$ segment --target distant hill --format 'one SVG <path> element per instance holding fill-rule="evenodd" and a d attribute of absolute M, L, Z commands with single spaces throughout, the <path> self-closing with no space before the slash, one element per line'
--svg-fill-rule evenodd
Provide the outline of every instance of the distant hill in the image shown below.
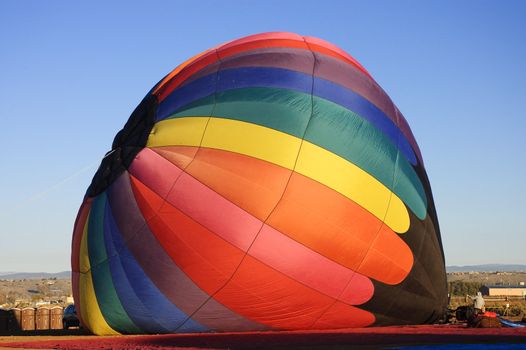
<path fill-rule="evenodd" d="M 447 272 L 507 272 L 526 272 L 526 265 L 518 264 L 486 264 L 482 265 L 478 265 L 456 266 L 447 266 L 446 268 Z"/>
<path fill-rule="evenodd" d="M 13 274 L 17 272 L 11 271 L 0 271 L 0 276 L 9 274 Z"/>
<path fill-rule="evenodd" d="M 53 278 L 62 279 L 71 277 L 71 271 L 63 271 L 57 273 L 35 272 L 27 273 L 25 272 L 21 273 L 17 272 L 5 273 L 0 273 L 0 279 L 11 279 L 15 280 L 24 279 L 46 279 Z"/>
<path fill-rule="evenodd" d="M 522 272 L 526 272 L 526 265 L 520 264 L 486 264 L 482 265 L 451 266 L 446 267 L 446 272 Z M 37 272 L 0 272 L 0 279 L 40 279 L 53 278 L 62 279 L 71 277 L 71 271 L 64 271 L 55 273 Z"/>

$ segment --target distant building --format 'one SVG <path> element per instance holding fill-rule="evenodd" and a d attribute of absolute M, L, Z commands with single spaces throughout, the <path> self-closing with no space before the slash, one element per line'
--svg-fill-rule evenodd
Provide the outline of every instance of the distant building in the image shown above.
<path fill-rule="evenodd" d="M 522 285 L 517 286 L 501 285 L 491 285 L 485 286 L 479 288 L 483 295 L 490 296 L 513 296 L 526 297 L 526 286 Z"/>

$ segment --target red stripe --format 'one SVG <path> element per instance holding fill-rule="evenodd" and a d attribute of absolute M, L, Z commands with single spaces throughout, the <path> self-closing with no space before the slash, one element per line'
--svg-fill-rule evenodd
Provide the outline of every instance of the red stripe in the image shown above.
<path fill-rule="evenodd" d="M 350 63 L 355 66 L 364 73 L 372 79 L 373 79 L 369 72 L 355 59 L 350 55 L 346 52 L 335 45 L 324 40 L 318 38 L 312 37 L 304 37 L 305 41 L 309 43 L 309 47 L 315 51 L 317 51 Z"/>
<path fill-rule="evenodd" d="M 328 308 L 317 320 L 311 328 L 314 329 L 324 329 L 347 328 L 355 328 L 367 326 L 371 324 L 376 320 L 373 314 L 366 315 L 358 315 L 362 317 L 354 317 L 353 310 L 349 310 L 349 306 L 340 302 L 336 302 Z"/>
<path fill-rule="evenodd" d="M 374 289 L 370 280 L 340 265 L 313 251 L 282 234 L 269 226 L 264 226 L 248 254 L 258 258 L 266 264 L 311 287 L 337 299 L 343 293 L 346 303 L 357 304 L 367 301 L 372 295 Z M 187 174 L 175 169 L 174 173 L 180 174 L 172 190 L 166 197 L 167 202 L 188 216 L 242 251 L 246 252 L 264 223 L 246 212 Z M 144 167 L 136 159 L 133 169 L 143 169 L 139 172 L 131 171 L 133 175 L 143 176 L 139 180 L 148 179 L 143 174 L 151 170 L 156 158 L 159 164 L 170 163 L 149 149 L 145 149 L 140 154 L 139 160 L 144 161 Z M 143 192 L 149 192 L 144 186 L 139 186 L 136 179 L 133 183 Z M 344 293 L 346 287 L 349 282 L 348 290 L 352 290 L 352 293 Z M 162 207 L 161 212 L 165 211 L 167 204 Z M 143 205 L 144 210 L 149 210 L 147 206 Z M 154 182 L 153 191 L 158 183 Z M 172 179 L 169 175 L 163 178 Z M 152 197 L 151 202 L 157 201 Z"/>
<path fill-rule="evenodd" d="M 260 220 L 265 221 L 272 227 L 331 260 L 359 273 L 388 284 L 397 284 L 407 276 L 413 264 L 413 256 L 411 250 L 401 238 L 379 219 L 351 200 L 335 191 L 309 178 L 290 171 L 274 164 L 236 153 L 201 147 L 185 171 L 200 182 Z M 176 165 L 187 163 L 192 147 L 177 147 L 173 146 L 160 148 L 155 150 Z"/>
<path fill-rule="evenodd" d="M 334 299 L 314 290 L 271 268 L 251 256 L 244 257 L 244 252 L 228 243 L 212 232 L 196 222 L 171 205 L 165 204 L 156 218 L 151 219 L 148 223 L 152 231 L 176 264 L 198 285 L 222 304 L 245 317 L 274 328 L 290 329 L 309 328 L 334 303 Z M 354 320 L 362 326 L 370 325 L 374 320 L 374 316 L 368 312 L 348 305 L 343 317 Z M 152 194 L 137 197 L 139 208 L 144 206 L 143 200 L 156 195 Z M 334 321 L 335 325 L 339 325 L 339 319 L 330 316 L 323 316 L 327 323 Z M 134 179 L 134 184 L 141 193 L 149 190 Z"/>
<path fill-rule="evenodd" d="M 82 315 L 80 304 L 81 304 L 80 297 L 79 282 L 80 274 L 81 273 L 72 271 L 72 292 L 74 300 L 74 302 L 77 306 L 76 310 L 78 319 L 82 325 L 86 326 L 87 325 L 83 322 Z"/>
<path fill-rule="evenodd" d="M 224 49 L 228 49 L 233 47 L 239 45 L 251 42 L 265 40 L 286 40 L 303 41 L 303 37 L 297 34 L 289 32 L 265 32 L 267 33 L 262 33 L 250 35 L 242 38 L 236 39 L 219 46 L 219 48 Z"/>
<path fill-rule="evenodd" d="M 319 254 L 297 243 L 268 225 L 264 226 L 250 250 L 249 254 L 254 257 L 288 276 L 330 296 L 352 305 L 357 305 L 367 302 L 372 296 L 374 292 L 374 287 L 371 281 L 366 277 L 335 263 Z"/>
<path fill-rule="evenodd" d="M 248 317 L 278 329 L 297 329 L 320 328 L 314 323 L 321 317 L 324 322 L 323 328 L 364 327 L 370 325 L 375 321 L 374 315 L 356 307 L 343 304 L 340 314 L 329 314 L 325 315 L 325 311 L 333 305 L 334 300 L 302 285 L 282 274 L 278 274 L 275 270 L 267 268 L 254 258 L 247 256 L 231 281 L 214 297 L 220 300 L 224 300 L 231 308 Z"/>
<path fill-rule="evenodd" d="M 72 241 L 72 253 L 71 257 L 72 275 L 72 292 L 74 300 L 77 305 L 80 305 L 79 275 L 80 267 L 80 248 L 84 230 L 91 207 L 93 199 L 91 198 L 86 198 L 80 208 L 75 222 Z M 80 307 L 77 307 L 77 314 L 79 321 L 83 324 Z"/>
<path fill-rule="evenodd" d="M 211 231 L 216 233 L 225 240 L 243 251 L 246 251 L 262 226 L 262 222 L 227 200 L 186 173 L 183 173 L 170 193 L 166 198 L 169 203 L 183 212 L 197 222 L 207 228 Z"/>
<path fill-rule="evenodd" d="M 72 250 L 71 261 L 72 271 L 76 272 L 80 272 L 80 263 L 79 259 L 80 249 L 81 242 L 87 218 L 91 208 L 92 198 L 87 198 L 81 205 L 75 221 L 72 240 Z"/>

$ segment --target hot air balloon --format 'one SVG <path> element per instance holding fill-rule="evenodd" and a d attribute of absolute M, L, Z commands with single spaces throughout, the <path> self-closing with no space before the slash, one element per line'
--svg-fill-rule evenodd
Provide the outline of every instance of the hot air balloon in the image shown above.
<path fill-rule="evenodd" d="M 447 305 L 444 259 L 438 222 L 431 191 L 419 148 L 405 118 L 365 68 L 347 53 L 324 40 L 284 32 L 252 35 L 212 48 L 184 62 L 152 88 L 118 134 L 90 184 L 75 222 L 72 246 L 73 292 L 81 322 L 95 334 L 116 334 L 330 329 L 434 322 L 442 316 Z"/>

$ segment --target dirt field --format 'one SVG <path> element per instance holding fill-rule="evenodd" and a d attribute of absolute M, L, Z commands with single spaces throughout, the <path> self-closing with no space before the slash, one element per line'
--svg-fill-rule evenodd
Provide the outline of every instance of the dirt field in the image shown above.
<path fill-rule="evenodd" d="M 52 349 L 152 349 L 249 349 L 344 349 L 352 347 L 358 347 L 363 349 L 393 346 L 427 344 L 463 344 L 470 343 L 526 344 L 526 328 L 475 329 L 458 326 L 442 325 L 438 326 L 411 326 L 350 329 L 334 331 L 270 332 L 198 334 L 99 337 L 93 336 L 30 336 L 0 337 L 0 348 Z"/>
<path fill-rule="evenodd" d="M 209 334 L 150 335 L 102 337 L 83 335 L 80 330 L 32 332 L 26 335 L 0 336 L 0 349 L 98 349 L 161 349 L 293 349 L 311 350 L 328 349 L 339 350 L 351 348 L 370 349 L 409 345 L 494 343 L 495 344 L 522 344 L 526 350 L 526 328 L 474 329 L 467 328 L 462 325 L 449 325 L 431 326 L 420 326 L 386 327 L 329 331 L 227 333 Z M 472 274 L 462 274 L 448 274 L 448 280 L 480 281 L 485 283 L 504 282 L 510 283 L 526 279 L 526 275 L 521 273 L 503 274 L 486 273 Z M 22 294 L 32 288 L 41 290 L 42 294 L 46 293 L 41 281 L 23 281 L 26 283 L 0 283 L 0 288 L 13 288 L 16 284 Z M 454 297 L 452 301 L 453 307 L 467 303 L 463 297 Z M 500 307 L 503 302 L 487 300 L 487 307 Z M 512 306 L 522 307 L 525 301 L 511 301 Z M 520 321 L 522 314 L 509 318 L 515 321 Z M 57 283 L 66 289 L 70 286 Z"/>
<path fill-rule="evenodd" d="M 65 297 L 71 295 L 71 280 L 69 279 L 26 279 L 16 280 L 0 279 L 0 304 L 8 303 L 12 307 L 17 306 L 22 307 L 27 306 L 32 302 L 44 300 L 62 300 L 65 304 Z"/>

